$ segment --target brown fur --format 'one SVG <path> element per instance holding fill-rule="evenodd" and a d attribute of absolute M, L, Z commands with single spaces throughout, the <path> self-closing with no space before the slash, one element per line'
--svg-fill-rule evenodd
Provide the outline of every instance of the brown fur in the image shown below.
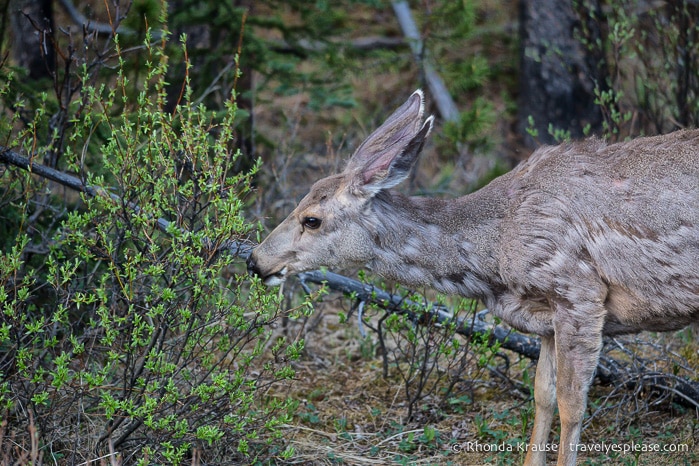
<path fill-rule="evenodd" d="M 443 292 L 481 299 L 498 316 L 518 330 L 542 336 L 542 348 L 535 381 L 536 416 L 526 464 L 545 464 L 545 456 L 530 446 L 547 442 L 557 400 L 562 425 L 558 465 L 575 465 L 576 454 L 568 445 L 578 443 L 588 390 L 599 358 L 603 334 L 674 330 L 696 321 L 699 315 L 699 131 L 683 131 L 611 145 L 595 139 L 538 149 L 527 161 L 475 193 L 453 200 L 407 197 L 388 190 L 407 177 L 433 124 L 431 117 L 423 121 L 422 94 L 418 91 L 360 146 L 343 173 L 318 181 L 292 214 L 252 253 L 248 267 L 272 285 L 290 274 L 326 266 L 365 265 L 377 273 L 410 286 L 428 286 Z M 303 227 L 306 216 L 323 220 L 318 229 Z"/>

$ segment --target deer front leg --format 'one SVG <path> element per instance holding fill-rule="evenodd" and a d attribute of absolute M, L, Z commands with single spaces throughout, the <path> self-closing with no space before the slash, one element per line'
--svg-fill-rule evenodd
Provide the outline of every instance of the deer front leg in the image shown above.
<path fill-rule="evenodd" d="M 541 340 L 541 348 L 534 383 L 535 415 L 533 429 L 525 461 L 525 466 L 542 466 L 546 464 L 546 448 L 556 407 L 556 362 L 555 341 L 553 336 L 543 336 Z"/>
<path fill-rule="evenodd" d="M 597 366 L 602 345 L 602 329 L 605 313 L 602 303 L 590 303 L 571 308 L 557 307 L 554 321 L 557 368 L 557 396 L 561 428 L 557 466 L 575 466 L 578 446 L 582 422 L 586 407 L 588 392 Z"/>

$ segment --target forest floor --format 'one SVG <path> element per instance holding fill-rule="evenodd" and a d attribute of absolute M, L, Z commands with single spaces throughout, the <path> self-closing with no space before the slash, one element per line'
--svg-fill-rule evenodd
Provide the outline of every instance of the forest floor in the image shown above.
<path fill-rule="evenodd" d="M 459 371 L 442 371 L 433 391 L 415 402 L 413 416 L 409 418 L 408 386 L 413 390 L 418 382 L 414 376 L 408 383 L 399 368 L 401 361 L 389 358 L 388 375 L 384 377 L 384 362 L 375 332 L 362 337 L 355 319 L 345 320 L 339 316 L 348 312 L 349 300 L 331 295 L 317 305 L 313 315 L 304 321 L 288 321 L 279 331 L 291 338 L 304 337 L 305 343 L 304 356 L 294 363 L 296 376 L 292 384 L 271 390 L 274 396 L 291 397 L 301 402 L 294 421 L 285 428 L 285 438 L 295 448 L 296 454 L 290 464 L 314 464 L 387 465 L 391 464 L 470 465 L 522 464 L 532 426 L 534 406 L 532 395 L 535 363 L 508 350 L 500 350 L 484 369 L 475 362 Z M 582 434 L 579 464 L 668 465 L 699 465 L 699 419 L 696 411 L 650 391 L 619 390 L 596 383 L 591 390 L 586 423 Z M 655 342 L 650 346 L 660 360 L 668 354 L 696 344 L 687 342 L 689 332 L 672 336 L 640 335 L 637 351 L 644 352 L 646 340 Z M 440 395 L 454 376 L 461 380 L 448 398 Z M 559 431 L 556 422 L 549 447 L 555 450 Z M 463 352 L 479 353 L 477 347 L 462 347 Z M 549 462 L 556 462 L 554 450 L 548 456 Z M 392 346 L 407 344 L 393 340 Z M 626 341 L 631 347 L 635 338 Z M 646 351 L 645 357 L 656 357 Z"/>

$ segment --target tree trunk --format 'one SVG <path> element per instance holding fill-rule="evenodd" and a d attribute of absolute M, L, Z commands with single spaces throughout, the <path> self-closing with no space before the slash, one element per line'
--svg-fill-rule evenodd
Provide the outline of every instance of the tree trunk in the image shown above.
<path fill-rule="evenodd" d="M 594 39 L 600 37 L 599 22 L 601 17 L 598 0 L 594 0 L 578 5 L 578 12 L 574 11 L 571 0 L 520 0 L 520 19 L 521 57 L 518 129 L 528 147 L 533 148 L 540 143 L 551 144 L 557 142 L 549 130 L 549 124 L 553 129 L 567 131 L 573 139 L 583 137 L 586 125 L 594 133 L 599 132 L 602 124 L 602 114 L 595 102 L 594 88 L 596 84 L 603 88 L 606 84 L 606 73 L 603 52 L 583 45 L 578 37 L 586 37 L 589 44 L 595 44 Z M 530 127 L 530 117 L 534 119 L 533 127 L 539 135 L 535 139 L 525 130 Z"/>
<path fill-rule="evenodd" d="M 55 69 L 55 54 L 53 42 L 53 16 L 51 0 L 10 0 L 10 13 L 12 33 L 12 54 L 18 65 L 28 70 L 29 79 L 38 79 L 52 76 Z"/>

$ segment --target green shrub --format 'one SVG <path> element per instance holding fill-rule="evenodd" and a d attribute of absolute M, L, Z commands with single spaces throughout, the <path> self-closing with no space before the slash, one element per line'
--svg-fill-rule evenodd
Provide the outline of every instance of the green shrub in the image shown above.
<path fill-rule="evenodd" d="M 101 79 L 87 64 L 71 77 L 85 84 L 66 107 L 64 133 L 51 133 L 46 93 L 32 109 L 11 80 L 0 89 L 5 103 L 11 94 L 14 104 L 0 109 L 11 117 L 0 126 L 0 140 L 14 151 L 36 159 L 61 149 L 60 168 L 80 175 L 87 185 L 103 188 L 70 200 L 58 186 L 24 171 L 4 169 L 0 176 L 4 246 L 0 258 L 0 417 L 0 434 L 14 441 L 0 447 L 4 460 L 82 463 L 108 457 L 126 464 L 241 461 L 265 462 L 294 453 L 281 437 L 281 429 L 296 409 L 295 402 L 266 395 L 270 386 L 294 377 L 290 364 L 304 345 L 271 338 L 273 325 L 280 315 L 279 299 L 263 290 L 259 283 L 250 284 L 236 256 L 237 247 L 254 228 L 242 215 L 254 171 L 236 172 L 232 168 L 240 155 L 233 137 L 236 108 L 233 96 L 220 114 L 193 103 L 188 80 L 183 83 L 184 94 L 172 112 L 166 111 L 165 77 L 169 62 L 162 46 L 152 46 L 148 36 L 144 44 L 148 60 L 139 80 L 128 79 L 118 38 L 113 42 L 116 73 Z M 19 111 L 32 118 L 23 123 Z"/>

